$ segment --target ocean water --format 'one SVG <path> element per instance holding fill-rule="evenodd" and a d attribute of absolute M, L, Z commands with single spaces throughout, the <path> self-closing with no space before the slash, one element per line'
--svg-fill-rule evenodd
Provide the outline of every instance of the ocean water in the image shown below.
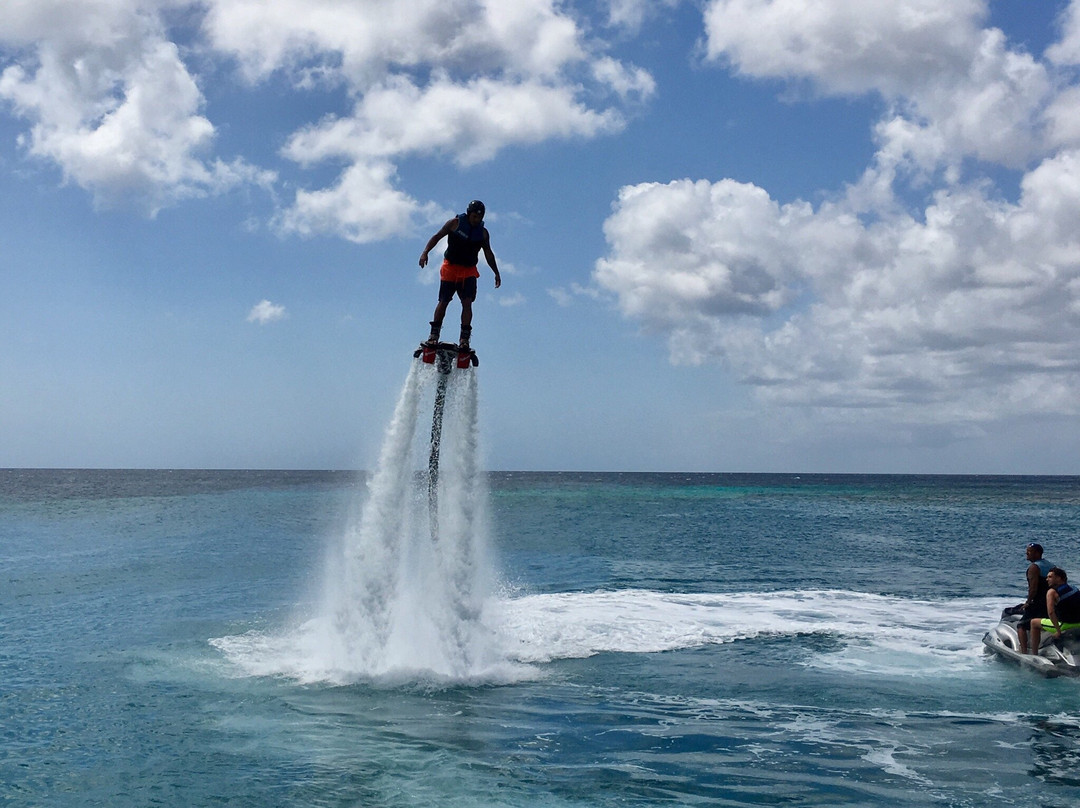
<path fill-rule="evenodd" d="M 0 470 L 0 804 L 7 806 L 228 806 L 1065 805 L 1080 801 L 1080 681 L 1040 679 L 983 654 L 981 638 L 1002 607 L 1023 599 L 1024 544 L 1041 540 L 1052 560 L 1080 575 L 1080 478 L 675 474 L 484 473 L 473 465 L 474 390 L 460 390 L 442 442 L 444 466 L 436 519 L 422 481 L 430 377 L 404 391 L 378 468 L 370 474 L 338 472 Z"/>

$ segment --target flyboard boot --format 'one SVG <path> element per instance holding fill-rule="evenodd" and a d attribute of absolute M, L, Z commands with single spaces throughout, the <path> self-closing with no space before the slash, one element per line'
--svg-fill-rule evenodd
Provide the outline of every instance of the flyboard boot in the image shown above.
<path fill-rule="evenodd" d="M 462 325 L 459 342 L 457 348 L 457 368 L 462 369 L 468 368 L 471 365 L 478 366 L 478 360 L 475 354 L 470 348 L 471 326 Z"/>
<path fill-rule="evenodd" d="M 414 353 L 414 357 L 423 357 L 423 361 L 428 364 L 434 363 L 436 355 L 440 345 L 441 322 L 432 320 L 429 324 L 430 326 L 430 332 L 427 339 L 423 341 Z"/>

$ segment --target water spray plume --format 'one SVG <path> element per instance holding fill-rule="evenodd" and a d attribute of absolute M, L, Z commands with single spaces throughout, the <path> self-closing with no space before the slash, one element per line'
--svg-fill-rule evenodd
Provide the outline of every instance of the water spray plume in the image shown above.
<path fill-rule="evenodd" d="M 477 385 L 475 372 L 440 372 L 440 367 L 414 362 L 385 435 L 378 466 L 368 483 L 367 497 L 358 520 L 346 531 L 341 549 L 341 563 L 330 566 L 321 609 L 329 652 L 343 675 L 377 676 L 418 674 L 457 679 L 474 675 L 490 663 L 490 640 L 479 619 L 492 578 L 488 563 L 486 511 L 487 494 L 477 455 Z M 430 404 L 435 416 L 430 434 L 419 421 Z"/>

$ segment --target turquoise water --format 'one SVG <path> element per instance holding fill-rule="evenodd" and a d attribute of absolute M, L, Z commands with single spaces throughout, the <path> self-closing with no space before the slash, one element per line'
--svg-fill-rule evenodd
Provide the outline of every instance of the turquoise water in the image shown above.
<path fill-rule="evenodd" d="M 399 616 L 375 661 L 365 648 L 345 648 L 319 617 L 358 593 L 339 587 L 342 552 L 373 494 L 368 477 L 348 472 L 0 471 L 0 804 L 15 806 L 286 806 L 967 805 L 1066 805 L 1080 800 L 1080 681 L 1039 679 L 983 655 L 980 639 L 1001 608 L 1023 598 L 1024 544 L 1041 540 L 1051 560 L 1080 572 L 1080 478 L 910 477 L 775 475 L 489 474 L 484 493 L 486 558 L 467 557 L 470 570 L 489 577 L 480 610 L 461 617 L 477 631 L 448 645 L 453 666 L 430 654 L 430 627 Z M 395 591 L 419 613 L 430 588 L 401 580 Z"/>

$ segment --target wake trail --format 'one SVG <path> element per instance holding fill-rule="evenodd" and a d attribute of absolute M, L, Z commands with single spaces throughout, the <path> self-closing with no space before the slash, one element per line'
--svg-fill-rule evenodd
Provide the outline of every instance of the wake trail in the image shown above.
<path fill-rule="evenodd" d="M 983 633 L 995 622 L 1003 604 L 1001 598 L 971 598 L 927 600 L 835 590 L 806 590 L 717 593 L 677 593 L 646 590 L 615 590 L 532 595 L 495 602 L 484 616 L 493 633 L 504 640 L 505 654 L 521 662 L 542 663 L 603 653 L 655 653 L 734 643 L 751 643 L 763 639 L 816 635 L 835 639 L 834 651 L 814 651 L 805 662 L 811 666 L 869 673 L 928 675 L 932 672 L 969 670 L 981 666 Z"/>

